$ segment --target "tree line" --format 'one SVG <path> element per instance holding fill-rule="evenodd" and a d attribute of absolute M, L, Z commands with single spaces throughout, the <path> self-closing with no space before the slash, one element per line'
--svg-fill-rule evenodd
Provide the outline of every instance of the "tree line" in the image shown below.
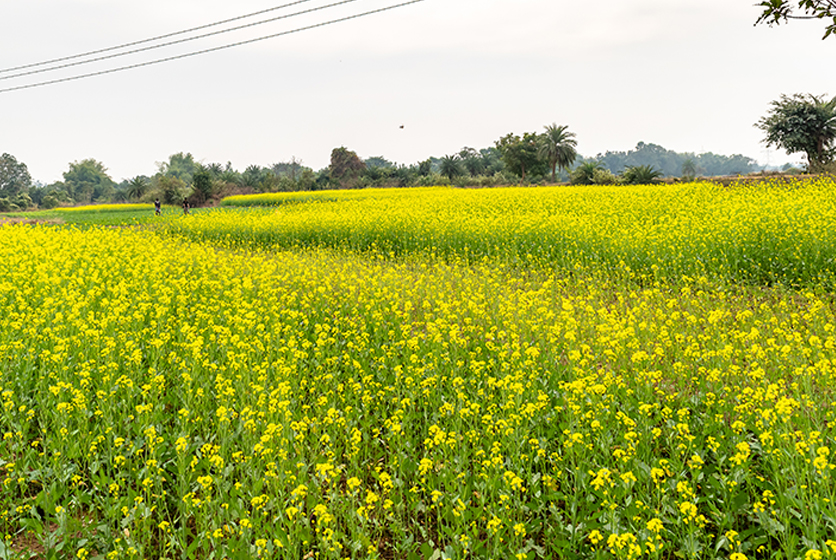
<path fill-rule="evenodd" d="M 701 176 L 748 174 L 760 169 L 753 159 L 739 155 L 676 153 L 658 145 L 639 142 L 635 149 L 625 152 L 609 152 L 586 159 L 577 153 L 576 135 L 565 125 L 552 124 L 544 127 L 544 132 L 510 133 L 496 140 L 493 146 L 480 149 L 465 147 L 458 152 L 440 157 L 431 157 L 411 165 L 398 165 L 380 156 L 363 159 L 344 146 L 332 149 L 329 167 L 316 171 L 295 158 L 268 166 L 250 165 L 241 172 L 228 163 L 201 163 L 190 153 L 180 152 L 157 164 L 156 173 L 115 182 L 102 162 L 93 159 L 71 162 L 61 181 L 45 185 L 33 181 L 25 164 L 7 153 L 0 156 L 0 212 L 67 205 L 114 202 L 149 202 L 159 197 L 165 204 L 177 204 L 187 197 L 193 205 L 202 205 L 232 194 L 376 187 L 405 187 L 438 185 L 487 186 L 568 182 L 574 184 L 649 184 L 665 177 L 691 179 Z M 836 98 L 798 94 L 773 101 L 767 114 L 755 125 L 765 133 L 764 142 L 787 152 L 806 154 L 808 172 L 836 172 Z"/>

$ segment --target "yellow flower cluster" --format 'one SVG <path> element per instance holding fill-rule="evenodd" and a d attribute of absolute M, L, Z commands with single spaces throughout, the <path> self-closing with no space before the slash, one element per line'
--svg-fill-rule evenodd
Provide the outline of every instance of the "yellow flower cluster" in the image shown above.
<path fill-rule="evenodd" d="M 500 558 L 691 557 L 835 557 L 831 520 L 836 518 L 833 454 L 836 369 L 836 309 L 826 283 L 777 286 L 735 282 L 728 253 L 711 275 L 620 275 L 642 258 L 669 271 L 692 270 L 699 257 L 722 254 L 735 236 L 749 243 L 756 224 L 769 233 L 758 250 L 799 242 L 781 266 L 806 258 L 819 246 L 816 278 L 826 278 L 833 220 L 826 200 L 808 214 L 801 206 L 821 199 L 823 184 L 804 188 L 724 191 L 710 184 L 616 189 L 358 192 L 266 210 L 208 212 L 152 229 L 0 225 L 0 533 L 12 547 L 31 542 L 112 558 L 193 557 L 325 558 L 415 556 Z M 726 206 L 735 219 L 711 224 L 709 205 Z"/>

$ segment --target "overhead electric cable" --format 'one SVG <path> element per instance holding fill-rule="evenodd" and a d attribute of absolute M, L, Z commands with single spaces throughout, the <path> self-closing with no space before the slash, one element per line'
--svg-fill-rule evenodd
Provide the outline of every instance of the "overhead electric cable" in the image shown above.
<path fill-rule="evenodd" d="M 133 69 L 218 51 L 282 36 L 293 34 L 367 16 L 422 2 L 426 0 L 412 0 L 377 9 L 302 27 L 278 33 L 238 42 L 183 54 L 125 66 L 84 74 L 30 84 L 0 89 L 0 93 L 26 89 L 66 82 Z"/>
<path fill-rule="evenodd" d="M 311 1 L 312 0 L 298 0 L 271 8 L 195 27 L 158 36 L 114 46 L 78 54 L 4 69 L 0 69 L 0 73 L 5 73 L 23 69 L 46 65 L 103 53 L 138 45 L 192 32 L 248 18 Z"/>
<path fill-rule="evenodd" d="M 26 71 L 15 74 L 0 76 L 0 81 L 31 75 L 38 74 L 110 59 L 161 48 L 243 29 L 319 11 L 356 1 L 358 0 L 341 0 L 337 2 L 271 18 L 264 20 L 194 36 L 117 53 L 64 64 L 47 68 Z"/>

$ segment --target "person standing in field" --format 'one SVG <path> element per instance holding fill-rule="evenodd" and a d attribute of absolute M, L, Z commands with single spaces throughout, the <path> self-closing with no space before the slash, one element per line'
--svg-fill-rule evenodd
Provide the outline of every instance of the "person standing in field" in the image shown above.
<path fill-rule="evenodd" d="M 182 204 L 184 215 L 188 215 L 190 206 L 188 201 L 185 197 Z"/>
<path fill-rule="evenodd" d="M 154 203 L 155 209 L 155 215 L 161 215 L 161 203 L 159 199 L 160 198 L 156 198 Z"/>

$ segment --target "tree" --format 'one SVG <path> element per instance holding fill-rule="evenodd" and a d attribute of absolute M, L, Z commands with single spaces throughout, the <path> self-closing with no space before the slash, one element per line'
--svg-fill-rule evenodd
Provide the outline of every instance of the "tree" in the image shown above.
<path fill-rule="evenodd" d="M 820 172 L 833 159 L 836 136 L 836 97 L 828 101 L 822 96 L 796 94 L 792 96 L 782 95 L 780 99 L 772 102 L 769 114 L 755 125 L 766 133 L 765 142 L 767 146 L 773 146 L 783 149 L 789 154 L 802 152 L 806 154 L 809 172 Z"/>
<path fill-rule="evenodd" d="M 648 185 L 658 182 L 657 179 L 663 175 L 662 172 L 650 166 L 644 165 L 628 167 L 623 173 L 621 178 L 625 184 L 640 185 Z"/>
<path fill-rule="evenodd" d="M 688 181 L 692 181 L 696 175 L 697 171 L 697 166 L 693 158 L 688 158 L 682 163 L 681 172 L 681 176 Z"/>
<path fill-rule="evenodd" d="M 427 159 L 419 162 L 417 171 L 419 176 L 425 177 L 430 175 L 432 171 L 432 163 L 431 159 Z"/>
<path fill-rule="evenodd" d="M 268 171 L 257 165 L 249 165 L 241 175 L 242 186 L 255 190 L 260 190 L 261 184 L 266 178 Z"/>
<path fill-rule="evenodd" d="M 87 203 L 108 199 L 114 191 L 114 182 L 107 173 L 107 168 L 100 162 L 91 158 L 71 163 L 68 171 L 63 173 L 65 189 L 74 202 Z"/>
<path fill-rule="evenodd" d="M 577 166 L 571 173 L 570 176 L 571 183 L 575 185 L 590 185 L 594 183 L 595 172 L 606 168 L 598 161 L 586 161 Z"/>
<path fill-rule="evenodd" d="M 145 195 L 150 185 L 147 177 L 143 176 L 137 176 L 128 182 L 126 194 L 130 200 L 139 200 Z"/>
<path fill-rule="evenodd" d="M 176 205 L 181 203 L 186 191 L 186 186 L 183 180 L 175 177 L 171 177 L 163 175 L 156 175 L 157 186 L 161 193 L 162 202 L 165 204 Z"/>
<path fill-rule="evenodd" d="M 485 165 L 481 154 L 473 148 L 465 147 L 459 152 L 458 156 L 463 167 L 469 173 L 471 177 L 476 176 L 484 172 Z"/>
<path fill-rule="evenodd" d="M 362 172 L 365 170 L 366 166 L 356 153 L 344 147 L 332 149 L 329 171 L 332 181 L 338 183 L 341 188 L 347 188 L 354 185 Z"/>
<path fill-rule="evenodd" d="M 22 194 L 26 194 L 31 186 L 32 182 L 31 177 L 25 164 L 17 161 L 15 157 L 5 152 L 0 158 L 0 198 L 14 198 Z"/>
<path fill-rule="evenodd" d="M 827 24 L 823 40 L 836 31 L 836 0 L 796 0 L 799 12 L 797 12 L 792 0 L 763 0 L 758 5 L 765 9 L 755 24 L 766 23 L 771 26 L 778 25 L 791 19 L 829 19 L 833 22 Z"/>
<path fill-rule="evenodd" d="M 546 131 L 540 138 L 540 144 L 538 148 L 538 156 L 548 161 L 552 174 L 552 183 L 557 182 L 556 175 L 556 169 L 565 170 L 574 162 L 577 156 L 576 148 L 577 144 L 574 133 L 568 131 L 568 126 L 563 125 L 559 126 L 554 123 L 545 127 Z"/>
<path fill-rule="evenodd" d="M 202 204 L 214 194 L 214 186 L 211 172 L 208 169 L 201 167 L 192 175 L 193 195 L 197 204 Z"/>
<path fill-rule="evenodd" d="M 171 177 L 181 179 L 188 187 L 192 182 L 192 176 L 198 170 L 200 166 L 194 159 L 191 153 L 186 153 L 180 152 L 170 156 L 168 162 L 159 163 L 159 172 L 166 177 Z"/>
<path fill-rule="evenodd" d="M 376 156 L 368 158 L 364 161 L 367 168 L 375 168 L 392 169 L 396 167 L 394 163 L 386 159 L 382 156 Z"/>
<path fill-rule="evenodd" d="M 525 133 L 522 138 L 513 134 L 508 134 L 496 142 L 496 147 L 500 152 L 507 168 L 512 172 L 521 176 L 521 181 L 525 182 L 528 173 L 542 173 L 545 169 L 544 161 L 538 155 L 539 138 L 537 134 L 531 133 Z"/>
<path fill-rule="evenodd" d="M 462 168 L 460 158 L 456 155 L 447 155 L 441 158 L 440 169 L 441 174 L 448 178 L 451 182 L 456 176 L 462 175 Z"/>

